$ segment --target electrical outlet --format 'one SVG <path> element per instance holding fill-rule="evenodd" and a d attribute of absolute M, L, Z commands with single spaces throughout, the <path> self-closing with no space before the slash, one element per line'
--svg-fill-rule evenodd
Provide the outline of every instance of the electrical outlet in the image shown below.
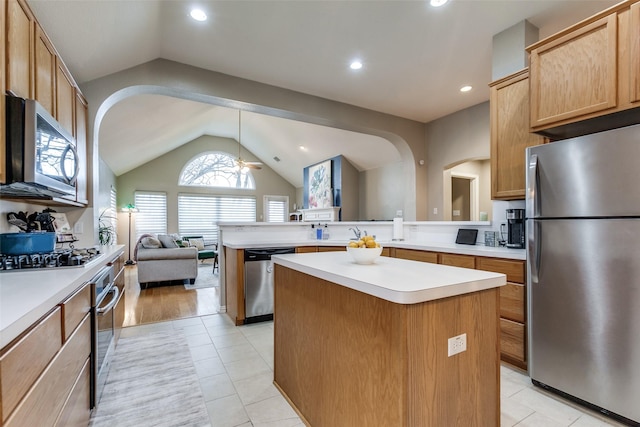
<path fill-rule="evenodd" d="M 438 214 L 438 208 L 433 208 L 433 213 L 434 215 Z"/>
<path fill-rule="evenodd" d="M 467 339 L 466 333 L 448 339 L 448 358 L 456 354 L 466 351 L 467 345 Z"/>

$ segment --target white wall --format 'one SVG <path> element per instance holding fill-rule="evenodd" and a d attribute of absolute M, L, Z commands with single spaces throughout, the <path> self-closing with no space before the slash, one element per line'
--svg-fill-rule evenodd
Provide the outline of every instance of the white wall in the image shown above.
<path fill-rule="evenodd" d="M 443 171 L 451 165 L 467 160 L 486 159 L 490 158 L 490 131 L 489 102 L 485 102 L 426 124 L 427 170 L 427 188 L 428 220 L 439 221 L 444 220 L 443 211 Z M 432 213 L 434 208 L 438 210 L 437 214 Z"/>
<path fill-rule="evenodd" d="M 366 171 L 361 173 L 360 186 L 360 221 L 377 220 L 392 220 L 398 210 L 403 210 L 405 193 L 404 194 L 401 177 L 402 175 L 403 163 L 396 163 L 384 167 Z"/>

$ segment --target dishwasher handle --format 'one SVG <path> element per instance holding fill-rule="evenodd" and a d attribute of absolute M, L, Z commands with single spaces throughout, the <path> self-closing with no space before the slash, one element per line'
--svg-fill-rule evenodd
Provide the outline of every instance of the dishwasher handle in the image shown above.
<path fill-rule="evenodd" d="M 285 247 L 283 248 L 268 248 L 246 249 L 244 251 L 244 258 L 245 262 L 270 260 L 272 255 L 286 254 L 290 254 L 295 253 L 295 248 L 291 247 Z"/>

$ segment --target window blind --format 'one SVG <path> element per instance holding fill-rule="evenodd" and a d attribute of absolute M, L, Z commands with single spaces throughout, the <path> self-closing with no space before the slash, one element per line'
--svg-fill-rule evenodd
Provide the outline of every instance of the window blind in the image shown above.
<path fill-rule="evenodd" d="M 109 218 L 109 222 L 112 226 L 114 230 L 117 230 L 117 196 L 116 189 L 112 186 L 110 189 L 110 211 L 108 214 Z"/>
<path fill-rule="evenodd" d="M 147 233 L 152 234 L 167 234 L 167 197 L 165 192 L 153 192 L 135 191 L 135 205 L 138 210 L 135 214 L 135 228 L 136 238 L 138 238 L 143 234 Z"/>
<path fill-rule="evenodd" d="M 264 208 L 263 206 L 265 222 L 286 222 L 288 218 L 288 196 L 275 196 L 265 195 L 264 198 Z"/>
<path fill-rule="evenodd" d="M 218 242 L 218 230 L 217 221 L 252 222 L 256 221 L 256 201 L 255 197 L 220 196 L 212 195 L 178 194 L 178 220 L 179 232 L 181 236 L 203 235 L 206 244 Z"/>

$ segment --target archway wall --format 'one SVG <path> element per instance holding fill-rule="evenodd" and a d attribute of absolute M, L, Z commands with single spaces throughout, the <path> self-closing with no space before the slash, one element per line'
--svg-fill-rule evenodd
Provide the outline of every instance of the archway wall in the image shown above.
<path fill-rule="evenodd" d="M 202 69 L 163 59 L 156 60 L 94 80 L 80 86 L 89 104 L 89 139 L 88 148 L 92 161 L 89 165 L 89 177 L 97 176 L 99 160 L 98 153 L 98 133 L 102 119 L 109 108 L 126 97 L 146 93 L 161 94 L 235 108 L 240 108 L 285 118 L 375 135 L 387 139 L 398 149 L 403 163 L 404 209 L 405 220 L 426 220 L 427 215 L 426 202 L 426 168 L 418 166 L 418 160 L 425 158 L 425 124 L 359 107 Z M 98 180 L 92 180 L 90 199 L 93 203 L 98 192 Z"/>
<path fill-rule="evenodd" d="M 437 221 L 445 220 L 444 196 L 443 171 L 451 166 L 470 159 L 488 159 L 490 155 L 489 103 L 488 101 L 433 121 L 426 125 L 426 143 L 428 147 L 427 160 L 427 170 L 428 174 L 424 182 L 428 183 L 425 192 L 428 197 L 427 201 L 430 211 L 424 220 Z"/>

